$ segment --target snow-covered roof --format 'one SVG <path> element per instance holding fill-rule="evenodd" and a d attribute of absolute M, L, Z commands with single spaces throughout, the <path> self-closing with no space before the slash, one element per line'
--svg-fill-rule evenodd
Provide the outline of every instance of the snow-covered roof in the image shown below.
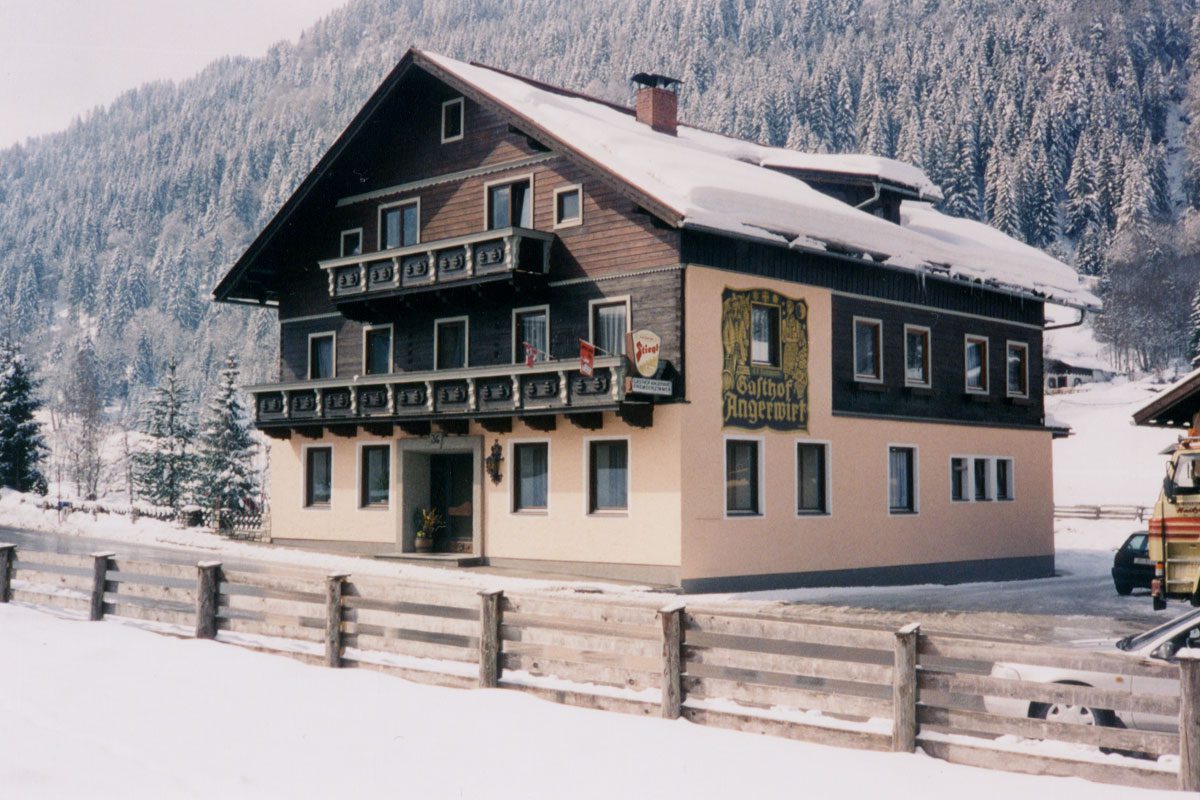
<path fill-rule="evenodd" d="M 899 226 L 816 191 L 804 182 L 767 166 L 827 170 L 837 167 L 848 174 L 867 174 L 915 188 L 932 199 L 941 195 L 920 169 L 895 161 L 867 156 L 822 156 L 772 148 L 681 125 L 676 136 L 657 132 L 620 109 L 589 98 L 556 91 L 505 73 L 422 51 L 419 57 L 501 105 L 674 213 L 680 227 L 746 237 L 798 249 L 850 251 L 869 255 L 884 266 L 984 283 L 998 290 L 1039 297 L 1074 307 L 1099 308 L 1099 300 L 1082 286 L 1073 268 L 988 226 L 943 215 L 924 202 L 904 201 Z"/>
<path fill-rule="evenodd" d="M 1095 370 L 1110 373 L 1116 371 L 1111 363 L 1101 356 L 1105 346 L 1096 341 L 1094 332 L 1090 326 L 1086 325 L 1045 331 L 1043 338 L 1043 351 L 1046 358 L 1055 360 L 1076 368 Z"/>
<path fill-rule="evenodd" d="M 1180 378 L 1133 410 L 1132 415 L 1136 425 L 1185 426 L 1189 425 L 1196 411 L 1200 409 L 1200 369 L 1196 369 Z"/>

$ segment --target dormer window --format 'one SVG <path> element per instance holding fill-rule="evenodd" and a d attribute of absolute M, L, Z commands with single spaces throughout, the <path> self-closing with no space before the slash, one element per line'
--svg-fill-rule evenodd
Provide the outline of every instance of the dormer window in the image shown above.
<path fill-rule="evenodd" d="M 533 211 L 532 182 L 529 178 L 517 181 L 487 185 L 487 221 L 489 230 L 517 227 L 533 228 Z"/>
<path fill-rule="evenodd" d="M 341 232 L 340 245 L 340 256 L 344 257 L 358 255 L 362 255 L 362 228 L 350 230 Z"/>
<path fill-rule="evenodd" d="M 460 97 L 442 104 L 441 135 L 441 140 L 443 144 L 462 140 L 464 133 L 464 99 Z"/>

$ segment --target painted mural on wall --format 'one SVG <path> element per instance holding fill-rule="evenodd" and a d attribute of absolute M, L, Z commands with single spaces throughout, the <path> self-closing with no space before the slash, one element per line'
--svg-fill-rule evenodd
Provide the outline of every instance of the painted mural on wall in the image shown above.
<path fill-rule="evenodd" d="M 808 430 L 808 354 L 807 305 L 804 300 L 793 299 L 765 289 L 738 290 L 725 288 L 722 295 L 722 333 L 723 355 L 722 382 L 723 426 L 750 429 L 769 428 L 782 431 Z"/>

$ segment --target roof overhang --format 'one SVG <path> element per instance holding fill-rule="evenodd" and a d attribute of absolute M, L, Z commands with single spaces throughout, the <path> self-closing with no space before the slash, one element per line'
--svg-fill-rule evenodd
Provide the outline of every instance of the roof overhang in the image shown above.
<path fill-rule="evenodd" d="M 1142 426 L 1190 428 L 1196 415 L 1200 410 L 1200 370 L 1196 370 L 1165 389 L 1132 413 L 1134 424 Z"/>

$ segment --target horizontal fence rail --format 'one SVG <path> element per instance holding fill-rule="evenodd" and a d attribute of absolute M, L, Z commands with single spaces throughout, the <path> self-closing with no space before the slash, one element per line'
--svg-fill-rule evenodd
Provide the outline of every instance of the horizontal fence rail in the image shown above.
<path fill-rule="evenodd" d="M 532 592 L 483 591 L 436 585 L 409 585 L 374 577 L 295 575 L 225 569 L 218 561 L 185 566 L 124 558 L 117 554 L 65 555 L 0 545 L 0 600 L 63 609 L 85 619 L 130 618 L 170 634 L 207 638 L 334 667 L 382 670 L 411 680 L 450 686 L 517 689 L 559 702 L 865 749 L 925 753 L 957 763 L 1158 788 L 1200 789 L 1200 662 L 1182 656 L 1178 663 L 1139 661 L 1109 654 L 922 631 L 916 624 L 890 630 L 795 617 L 777 609 L 761 613 L 677 603 L 664 607 L 635 598 L 573 597 Z M 1094 684 L 1041 682 L 1015 677 L 1032 666 L 1095 675 Z M 1090 709 L 1101 725 L 1068 724 L 1034 712 L 1050 704 Z M 1019 745 L 1037 739 L 1132 757 L 1105 760 Z M 1115 725 L 1115 713 L 1148 716 L 1173 722 L 1163 731 L 1132 730 Z M 1147 681 L 1158 689 L 1131 691 Z"/>
<path fill-rule="evenodd" d="M 1147 520 L 1152 510 L 1152 507 L 1136 505 L 1055 505 L 1054 510 L 1055 518 L 1072 519 L 1122 519 L 1143 522 Z"/>

